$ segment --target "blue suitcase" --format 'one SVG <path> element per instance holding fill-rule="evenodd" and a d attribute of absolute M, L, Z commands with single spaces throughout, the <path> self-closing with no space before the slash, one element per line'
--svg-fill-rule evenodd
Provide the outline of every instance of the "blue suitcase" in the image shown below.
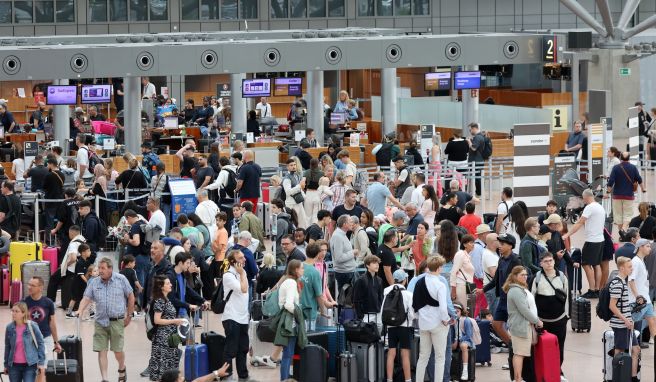
<path fill-rule="evenodd" d="M 328 344 L 326 349 L 329 355 L 328 362 L 328 376 L 331 377 L 337 378 L 337 356 L 344 351 L 346 347 L 345 334 L 343 328 L 333 327 L 318 326 L 315 328 L 317 332 L 326 332 Z"/>
<path fill-rule="evenodd" d="M 490 321 L 486 320 L 477 320 L 478 325 L 481 337 L 481 344 L 476 346 L 476 364 L 491 366 L 490 338 L 490 333 L 491 325 Z"/>
<path fill-rule="evenodd" d="M 195 379 L 209 374 L 209 356 L 208 349 L 206 344 L 194 344 L 185 346 L 184 363 L 184 375 L 186 381 L 192 381 Z"/>

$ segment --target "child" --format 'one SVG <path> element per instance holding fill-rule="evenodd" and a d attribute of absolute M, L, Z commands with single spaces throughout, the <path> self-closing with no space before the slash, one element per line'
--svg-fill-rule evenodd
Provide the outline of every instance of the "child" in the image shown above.
<path fill-rule="evenodd" d="M 467 311 L 463 306 L 457 303 L 454 303 L 454 307 L 456 311 L 458 324 L 456 328 L 456 337 L 452 347 L 454 351 L 458 348 L 460 349 L 462 364 L 462 371 L 461 380 L 469 380 L 468 371 L 469 349 L 474 349 L 475 347 L 473 339 L 473 329 L 471 321 L 467 317 Z"/>
<path fill-rule="evenodd" d="M 86 275 L 87 279 L 87 283 L 92 279 L 99 276 L 99 272 L 97 266 L 94 264 L 92 264 L 88 267 Z M 89 305 L 89 309 L 86 310 L 87 313 L 83 319 L 86 321 L 92 320 L 95 316 L 95 309 L 96 305 L 94 301 Z"/>
<path fill-rule="evenodd" d="M 397 348 L 400 349 L 401 361 L 403 368 L 404 381 L 411 381 L 410 357 L 411 345 L 414 338 L 414 329 L 413 324 L 415 316 L 414 309 L 412 308 L 413 294 L 405 289 L 408 279 L 408 274 L 402 269 L 397 269 L 393 274 L 394 284 L 384 289 L 383 294 L 384 294 L 381 311 L 381 317 L 385 308 L 385 300 L 390 292 L 397 287 L 401 290 L 401 295 L 403 298 L 404 308 L 408 317 L 405 322 L 397 326 L 388 326 L 389 349 L 387 354 L 386 367 L 387 381 L 393 380 L 394 364 L 397 352 Z"/>
<path fill-rule="evenodd" d="M 123 257 L 122 262 L 122 268 L 120 274 L 126 277 L 135 293 L 135 296 L 140 296 L 143 289 L 138 280 L 137 275 L 135 270 L 136 262 L 136 258 L 132 255 L 128 254 Z M 137 301 L 137 308 L 140 312 L 140 307 L 144 305 L 142 301 Z M 135 311 L 132 317 L 138 317 L 139 313 Z"/>
<path fill-rule="evenodd" d="M 332 212 L 334 208 L 332 198 L 334 194 L 330 187 L 330 179 L 327 177 L 321 177 L 319 181 L 319 186 L 318 191 L 320 195 L 320 199 L 322 203 L 322 209 L 324 209 Z"/>
<path fill-rule="evenodd" d="M 75 278 L 71 287 L 72 298 L 69 303 L 68 309 L 66 314 L 66 318 L 75 318 L 76 316 L 73 311 L 75 305 L 81 301 L 88 281 L 88 269 L 91 264 L 89 260 L 91 253 L 89 245 L 83 242 L 78 248 L 79 255 L 75 267 Z"/>

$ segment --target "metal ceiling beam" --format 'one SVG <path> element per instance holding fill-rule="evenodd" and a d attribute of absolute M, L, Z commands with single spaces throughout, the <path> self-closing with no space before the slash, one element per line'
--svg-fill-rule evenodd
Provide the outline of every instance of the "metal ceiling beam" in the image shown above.
<path fill-rule="evenodd" d="M 608 0 L 596 0 L 596 3 L 602 18 L 605 28 L 609 35 L 609 37 L 612 37 L 614 33 L 614 29 L 612 17 L 608 2 Z"/>
<path fill-rule="evenodd" d="M 633 16 L 638 6 L 639 6 L 640 0 L 628 0 L 625 5 L 623 9 L 620 17 L 617 24 L 617 28 L 624 30 L 628 25 L 632 16 Z"/>
<path fill-rule="evenodd" d="M 585 23 L 593 29 L 600 35 L 603 37 L 608 37 L 609 33 L 584 7 L 575 0 L 560 0 L 561 3 L 569 9 L 573 13 L 578 17 L 582 19 Z"/>
<path fill-rule="evenodd" d="M 656 15 L 653 15 L 648 18 L 634 27 L 627 30 L 623 34 L 623 38 L 628 39 L 652 27 L 656 26 Z"/>
<path fill-rule="evenodd" d="M 0 46 L 0 80 L 49 80 L 55 78 L 79 78 L 246 73 L 278 71 L 336 70 L 498 64 L 542 63 L 542 35 L 516 34 L 482 34 L 478 35 L 442 35 L 317 38 L 233 41 L 207 41 L 95 44 L 40 46 Z"/>

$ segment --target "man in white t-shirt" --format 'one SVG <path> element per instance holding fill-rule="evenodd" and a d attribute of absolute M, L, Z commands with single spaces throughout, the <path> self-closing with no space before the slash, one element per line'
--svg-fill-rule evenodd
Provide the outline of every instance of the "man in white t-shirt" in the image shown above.
<path fill-rule="evenodd" d="M 425 184 L 425 176 L 423 173 L 419 172 L 415 174 L 414 184 L 415 182 L 415 188 L 412 193 L 411 202 L 415 204 L 416 206 L 421 207 L 425 199 L 423 195 L 423 188 Z"/>
<path fill-rule="evenodd" d="M 248 309 L 248 279 L 244 268 L 246 261 L 244 254 L 238 250 L 234 250 L 229 252 L 226 258 L 230 266 L 228 270 L 224 274 L 222 279 L 225 299 L 227 300 L 222 317 L 222 323 L 225 333 L 225 340 L 223 361 L 231 365 L 232 371 L 232 361 L 236 357 L 236 368 L 239 380 L 248 380 L 247 358 L 247 354 L 249 350 L 249 342 L 248 329 L 250 316 Z"/>
<path fill-rule="evenodd" d="M 490 233 L 485 237 L 486 246 L 483 250 L 482 259 L 482 266 L 484 273 L 483 282 L 483 286 L 487 285 L 494 278 L 497 268 L 499 260 L 499 255 L 497 254 L 497 250 L 500 244 L 498 240 L 498 235 L 495 233 Z M 498 298 L 495 293 L 495 290 L 490 290 L 484 294 L 488 304 L 488 308 L 491 312 L 495 312 L 498 302 Z"/>
<path fill-rule="evenodd" d="M 495 232 L 499 234 L 505 234 L 510 222 L 509 214 L 509 210 L 513 205 L 514 203 L 512 199 L 513 195 L 513 190 L 509 187 L 505 187 L 502 191 L 501 197 L 501 201 L 498 205 L 497 210 L 497 216 L 495 224 Z"/>
<path fill-rule="evenodd" d="M 152 214 L 147 224 L 159 226 L 161 229 L 161 235 L 165 235 L 166 231 L 167 223 L 166 217 L 160 209 L 160 199 L 153 197 L 149 197 L 147 201 L 147 206 L 146 204 L 147 210 Z"/>
<path fill-rule="evenodd" d="M 563 235 L 563 241 L 571 236 L 584 226 L 585 238 L 585 242 L 582 249 L 582 263 L 590 289 L 581 297 L 588 298 L 597 298 L 601 287 L 602 272 L 601 265 L 604 249 L 604 233 L 606 213 L 603 207 L 595 201 L 594 193 L 589 189 L 585 189 L 582 195 L 583 200 L 586 205 L 581 216 L 575 225 L 571 228 L 569 232 Z"/>
<path fill-rule="evenodd" d="M 86 145 L 87 138 L 87 134 L 78 134 L 76 137 L 76 144 L 78 148 L 77 153 L 76 159 L 79 179 L 88 179 L 94 177 L 89 171 L 89 154 L 91 149 Z"/>
<path fill-rule="evenodd" d="M 261 102 L 259 102 L 256 106 L 256 110 L 259 111 L 259 116 L 261 119 L 266 118 L 272 117 L 272 113 L 271 104 L 268 103 L 268 101 L 267 97 L 261 97 Z"/>
<path fill-rule="evenodd" d="M 640 323 L 643 319 L 646 320 L 649 326 L 651 337 L 656 336 L 656 316 L 653 305 L 649 296 L 649 276 L 644 259 L 651 254 L 651 242 L 646 239 L 639 239 L 636 243 L 635 255 L 631 260 L 633 267 L 628 279 L 629 293 L 629 301 L 632 303 L 645 304 L 643 308 L 637 312 L 632 313 L 632 318 L 634 323 Z"/>
<path fill-rule="evenodd" d="M 197 193 L 198 204 L 195 210 L 196 215 L 201 219 L 210 232 L 210 236 L 214 239 L 214 235 L 216 232 L 216 215 L 219 211 L 219 208 L 213 200 L 209 200 L 207 190 L 199 190 Z"/>
<path fill-rule="evenodd" d="M 156 94 L 156 89 L 154 84 L 153 84 L 149 81 L 149 77 L 142 77 L 141 81 L 142 85 L 142 99 L 152 99 Z"/>

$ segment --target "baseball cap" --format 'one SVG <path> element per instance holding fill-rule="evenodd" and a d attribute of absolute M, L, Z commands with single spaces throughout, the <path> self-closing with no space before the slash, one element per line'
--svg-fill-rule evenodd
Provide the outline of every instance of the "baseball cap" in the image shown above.
<path fill-rule="evenodd" d="M 634 105 L 637 106 L 641 106 L 646 105 L 641 101 L 636 101 Z"/>
<path fill-rule="evenodd" d="M 640 238 L 642 239 L 638 239 L 635 245 L 636 249 L 635 247 L 634 253 L 637 253 L 640 248 L 645 245 L 650 244 L 650 241 L 646 239 Z"/>
<path fill-rule="evenodd" d="M 491 230 L 488 224 L 479 224 L 476 228 L 476 234 L 478 235 L 491 232 Z"/>
<path fill-rule="evenodd" d="M 514 248 L 516 244 L 516 240 L 514 236 L 507 234 L 502 234 L 498 236 L 498 241 L 501 242 L 509 244 Z"/>
<path fill-rule="evenodd" d="M 397 269 L 393 274 L 393 279 L 396 281 L 403 281 L 407 279 L 408 278 L 408 274 L 402 269 Z"/>
<path fill-rule="evenodd" d="M 550 214 L 547 219 L 543 221 L 543 224 L 548 225 L 548 224 L 561 223 L 562 221 L 561 217 L 557 214 Z"/>

